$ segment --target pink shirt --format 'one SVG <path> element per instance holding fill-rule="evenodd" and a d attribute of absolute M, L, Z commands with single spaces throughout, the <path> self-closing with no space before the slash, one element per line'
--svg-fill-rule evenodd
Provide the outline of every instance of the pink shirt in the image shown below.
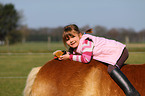
<path fill-rule="evenodd" d="M 113 65 L 115 65 L 117 61 L 120 57 L 123 51 L 123 49 L 127 46 L 117 41 L 108 39 L 101 37 L 97 37 L 92 35 L 86 34 L 84 35 L 83 35 L 75 52 L 80 54 L 82 55 L 70 55 L 70 60 L 78 61 L 81 62 L 86 63 L 90 62 L 91 58 L 92 58 L 99 61 L 107 63 Z M 88 38 L 92 40 L 93 41 L 85 40 Z"/>

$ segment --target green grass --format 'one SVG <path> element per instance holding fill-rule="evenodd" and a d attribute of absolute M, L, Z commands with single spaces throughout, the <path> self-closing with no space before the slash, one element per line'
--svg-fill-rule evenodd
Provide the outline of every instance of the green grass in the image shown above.
<path fill-rule="evenodd" d="M 26 79 L 19 79 L 13 78 L 15 79 L 0 79 L 0 96 L 22 96 L 22 91 L 24 88 Z"/>
<path fill-rule="evenodd" d="M 41 66 L 47 62 L 49 60 L 53 58 L 53 56 L 50 52 L 49 54 L 30 54 L 32 55 L 27 54 L 7 55 L 0 55 L 0 65 L 2 69 L 0 69 L 0 76 L 25 76 L 29 73 L 24 73 L 27 72 L 32 68 L 37 66 Z"/>
<path fill-rule="evenodd" d="M 130 43 L 132 44 L 127 44 L 127 47 L 130 52 L 145 52 L 145 43 Z"/>
<path fill-rule="evenodd" d="M 129 55 L 129 57 L 126 62 L 128 64 L 145 64 L 145 52 L 130 52 Z"/>
<path fill-rule="evenodd" d="M 25 86 L 26 78 L 29 73 L 33 67 L 41 66 L 45 64 L 45 63 L 53 58 L 52 52 L 59 49 L 63 50 L 64 48 L 62 43 L 54 43 L 47 45 L 47 43 L 37 42 L 39 43 L 28 43 L 21 45 L 22 44 L 18 44 L 10 46 L 10 52 L 14 53 L 14 54 L 3 54 L 3 53 L 7 52 L 7 47 L 5 46 L 0 46 L 0 92 L 0 96 L 21 96 Z M 145 54 L 145 52 L 130 52 L 130 55 L 126 63 L 129 64 L 141 64 L 145 63 L 145 58 L 144 60 Z M 145 44 L 141 44 L 139 47 L 139 44 L 132 44 L 127 46 L 129 48 L 137 50 L 141 48 L 145 48 Z M 2 77 L 17 77 L 15 78 L 1 78 Z M 27 54 L 15 54 L 16 53 L 14 52 L 19 53 L 29 53 Z M 38 52 L 44 52 L 48 54 L 41 54 Z M 36 54 L 31 54 L 28 52 L 33 52 Z M 18 77 L 23 77 L 21 78 L 16 78 Z"/>
<path fill-rule="evenodd" d="M 13 53 L 47 53 L 52 52 L 56 50 L 65 50 L 65 48 L 62 42 L 53 43 L 41 42 L 26 42 L 28 43 L 20 44 L 10 45 L 9 47 L 7 46 L 0 46 L 0 53 L 10 53 L 8 52 Z"/>
<path fill-rule="evenodd" d="M 22 93 L 25 86 L 26 78 L 29 73 L 33 67 L 41 66 L 45 64 L 45 63 L 53 58 L 53 56 L 50 52 L 49 54 L 20 54 L 4 55 L 0 55 L 0 77 L 6 77 L 4 78 L 0 78 L 0 96 L 22 96 Z M 5 78 L 7 77 L 17 77 L 15 78 Z M 23 77 L 21 78 L 16 78 L 18 77 Z"/>

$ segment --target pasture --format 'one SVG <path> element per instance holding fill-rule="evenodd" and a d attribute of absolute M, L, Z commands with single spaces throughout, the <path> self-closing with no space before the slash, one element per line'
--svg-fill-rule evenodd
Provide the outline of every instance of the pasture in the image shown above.
<path fill-rule="evenodd" d="M 39 42 L 37 43 L 28 43 L 21 45 L 22 44 L 17 44 L 9 47 L 9 49 L 5 46 L 0 46 L 0 96 L 22 96 L 22 93 L 25 86 L 26 80 L 26 78 L 28 74 L 33 67 L 41 66 L 45 64 L 45 63 L 53 58 L 52 52 L 59 49 L 63 50 L 64 48 L 62 43 L 56 43 L 50 44 Z M 127 46 L 129 50 L 130 55 L 126 63 L 129 64 L 141 64 L 145 63 L 145 44 L 128 44 Z M 11 53 L 8 53 L 9 52 Z"/>

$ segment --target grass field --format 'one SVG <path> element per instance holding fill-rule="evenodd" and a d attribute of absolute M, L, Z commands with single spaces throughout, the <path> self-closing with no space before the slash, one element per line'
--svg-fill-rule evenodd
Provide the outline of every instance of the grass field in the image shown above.
<path fill-rule="evenodd" d="M 20 44 L 10 45 L 9 47 L 5 46 L 0 46 L 0 53 L 10 53 L 8 52 L 13 53 L 47 53 L 52 52 L 59 49 L 60 50 L 64 50 L 65 48 L 62 42 L 58 43 L 50 43 L 50 44 L 46 42 L 30 42 L 28 43 Z"/>
<path fill-rule="evenodd" d="M 50 53 L 48 54 L 20 54 L 4 55 L 0 55 L 0 96 L 22 96 L 22 92 L 24 88 L 26 80 L 26 78 L 28 74 L 33 67 L 41 66 L 45 64 L 45 63 L 53 58 L 52 54 Z"/>
<path fill-rule="evenodd" d="M 12 53 L 7 53 L 7 47 L 5 46 L 0 46 L 0 96 L 22 96 L 22 93 L 25 86 L 26 78 L 32 68 L 35 67 L 44 65 L 45 63 L 53 58 L 52 52 L 59 49 L 63 50 L 64 48 L 62 43 L 56 43 L 50 44 L 44 43 L 38 42 L 40 43 L 27 43 L 22 45 L 20 44 L 10 46 L 9 52 L 11 52 Z M 126 46 L 129 48 L 131 49 L 129 50 L 135 50 L 133 51 L 129 51 L 130 55 L 126 63 L 129 64 L 141 64 L 145 63 L 145 52 L 140 52 L 140 48 L 141 49 L 145 49 L 145 44 L 131 44 Z M 39 52 L 44 52 L 47 54 L 42 54 Z M 133 52 L 136 50 L 137 52 Z M 137 51 L 138 49 L 139 51 Z M 5 54 L 6 53 L 8 54 Z M 26 53 L 28 54 L 25 54 Z"/>

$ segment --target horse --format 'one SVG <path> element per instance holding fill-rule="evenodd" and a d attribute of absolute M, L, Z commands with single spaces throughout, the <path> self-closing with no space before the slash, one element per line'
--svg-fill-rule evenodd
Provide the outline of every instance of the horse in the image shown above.
<path fill-rule="evenodd" d="M 107 71 L 107 65 L 101 62 L 95 60 L 91 60 L 91 62 L 87 64 L 81 63 L 81 62 L 66 60 L 58 61 L 60 60 L 51 59 L 53 60 L 48 61 L 46 64 L 41 67 L 33 68 L 31 72 L 29 73 L 24 91 L 24 96 L 125 96 L 124 92 L 122 90 L 113 80 L 110 76 Z M 145 85 L 145 64 L 133 65 L 135 64 L 125 64 L 121 69 L 122 72 L 126 75 L 129 80 L 142 96 L 145 96 L 145 89 L 144 91 Z"/>

